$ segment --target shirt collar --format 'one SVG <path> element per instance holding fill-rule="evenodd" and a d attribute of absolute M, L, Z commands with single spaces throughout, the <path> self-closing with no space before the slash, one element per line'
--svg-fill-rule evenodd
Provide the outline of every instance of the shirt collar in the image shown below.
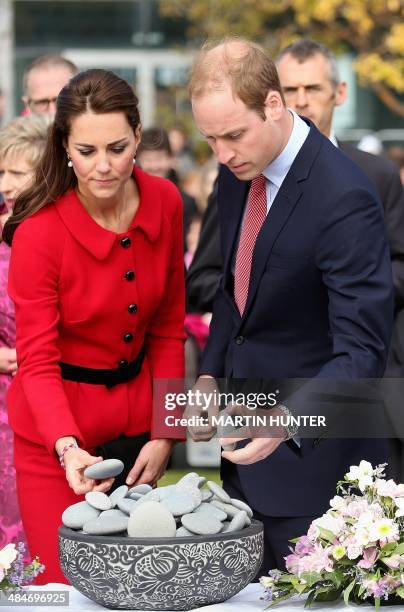
<path fill-rule="evenodd" d="M 287 109 L 293 115 L 293 126 L 291 134 L 286 145 L 280 154 L 267 166 L 263 172 L 263 175 L 279 189 L 300 149 L 305 141 L 310 130 L 309 126 L 291 109 Z"/>
<path fill-rule="evenodd" d="M 162 210 L 161 189 L 158 178 L 150 176 L 137 167 L 134 167 L 133 174 L 139 190 L 139 206 L 132 223 L 126 232 L 118 234 L 102 227 L 91 217 L 82 204 L 75 191 L 71 190 L 59 199 L 55 205 L 58 213 L 66 227 L 78 242 L 98 259 L 106 259 L 116 241 L 136 230 L 141 230 L 151 242 L 156 240 L 160 232 Z"/>
<path fill-rule="evenodd" d="M 333 144 L 338 148 L 339 147 L 337 139 L 333 130 L 331 130 L 330 134 L 329 139 L 332 143 Z"/>

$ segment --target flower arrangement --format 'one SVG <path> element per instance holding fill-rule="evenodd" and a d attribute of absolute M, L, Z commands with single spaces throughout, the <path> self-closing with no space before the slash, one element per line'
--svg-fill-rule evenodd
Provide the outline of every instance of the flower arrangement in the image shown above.
<path fill-rule="evenodd" d="M 377 611 L 381 604 L 395 600 L 404 603 L 404 485 L 384 478 L 385 464 L 374 468 L 368 461 L 361 461 L 359 466 L 351 466 L 350 470 L 337 485 L 337 494 L 330 502 L 330 509 L 322 516 L 312 522 L 306 535 L 293 540 L 294 546 L 285 558 L 287 571 L 271 570 L 267 576 L 261 578 L 261 584 L 265 589 L 264 599 L 272 605 L 296 595 L 306 595 L 306 607 L 313 602 L 332 601 L 342 597 L 347 605 L 350 600 L 356 603 L 373 602 Z"/>
<path fill-rule="evenodd" d="M 8 591 L 18 589 L 32 582 L 38 574 L 43 572 L 45 568 L 40 562 L 38 558 L 36 558 L 28 564 L 24 564 L 25 546 L 22 542 L 17 545 L 12 543 L 5 546 L 0 552 L 0 591 Z"/>

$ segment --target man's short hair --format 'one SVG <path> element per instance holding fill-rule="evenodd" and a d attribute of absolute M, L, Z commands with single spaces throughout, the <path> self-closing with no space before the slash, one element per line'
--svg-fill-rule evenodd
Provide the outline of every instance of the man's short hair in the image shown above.
<path fill-rule="evenodd" d="M 170 156 L 172 156 L 172 152 L 167 132 L 162 128 L 156 127 L 152 127 L 142 131 L 141 140 L 138 147 L 138 155 L 145 151 L 162 151 L 166 152 Z"/>
<path fill-rule="evenodd" d="M 309 39 L 301 39 L 289 45 L 280 52 L 276 59 L 276 64 L 279 65 L 280 60 L 287 55 L 290 55 L 300 63 L 304 63 L 308 59 L 319 54 L 323 56 L 327 62 L 328 66 L 328 77 L 333 87 L 336 88 L 341 81 L 339 69 L 336 57 L 328 47 L 316 41 Z"/>
<path fill-rule="evenodd" d="M 54 55 L 50 54 L 48 55 L 44 55 L 37 58 L 26 68 L 23 74 L 23 88 L 25 95 L 27 92 L 27 84 L 29 75 L 33 70 L 42 69 L 47 69 L 55 67 L 61 67 L 66 68 L 69 72 L 70 70 L 72 77 L 78 73 L 78 69 L 74 63 L 67 59 L 59 55 Z"/>
<path fill-rule="evenodd" d="M 223 90 L 229 82 L 233 94 L 242 100 L 247 107 L 256 111 L 264 118 L 264 109 L 266 97 L 269 91 L 276 91 L 280 94 L 283 104 L 285 104 L 284 97 L 275 65 L 268 53 L 262 46 L 241 37 L 230 36 L 218 41 L 207 41 L 203 46 L 197 56 L 191 72 L 189 84 L 189 93 L 191 98 L 198 98 L 207 92 Z M 234 51 L 238 48 L 238 52 Z"/>

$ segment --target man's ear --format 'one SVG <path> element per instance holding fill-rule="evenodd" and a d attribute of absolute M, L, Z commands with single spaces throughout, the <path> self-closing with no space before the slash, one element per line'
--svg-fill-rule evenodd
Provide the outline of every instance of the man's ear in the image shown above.
<path fill-rule="evenodd" d="M 270 90 L 267 95 L 264 104 L 264 110 L 266 117 L 269 117 L 273 120 L 279 120 L 285 108 L 282 99 L 281 95 L 278 91 Z"/>
<path fill-rule="evenodd" d="M 347 96 L 347 84 L 344 80 L 338 83 L 338 84 L 335 91 L 335 106 L 339 106 L 343 104 L 346 100 Z"/>

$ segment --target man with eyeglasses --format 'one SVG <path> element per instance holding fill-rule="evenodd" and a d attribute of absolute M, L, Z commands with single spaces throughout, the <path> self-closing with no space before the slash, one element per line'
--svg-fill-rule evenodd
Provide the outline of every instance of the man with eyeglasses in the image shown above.
<path fill-rule="evenodd" d="M 58 95 L 61 90 L 78 71 L 75 65 L 64 57 L 57 55 L 44 55 L 34 60 L 26 69 L 23 76 L 23 83 L 24 93 L 22 100 L 25 106 L 24 110 L 24 114 L 35 113 L 44 113 L 54 115 L 56 111 L 56 100 Z"/>

